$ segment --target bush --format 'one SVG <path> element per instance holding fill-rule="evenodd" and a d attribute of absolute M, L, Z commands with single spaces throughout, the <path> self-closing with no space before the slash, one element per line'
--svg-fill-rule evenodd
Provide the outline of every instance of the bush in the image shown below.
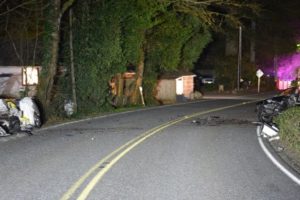
<path fill-rule="evenodd" d="M 280 135 L 282 139 L 286 144 L 297 152 L 300 153 L 300 107 L 294 107 L 287 110 L 277 117 L 275 119 L 275 123 L 277 123 L 279 127 L 280 131 Z"/>

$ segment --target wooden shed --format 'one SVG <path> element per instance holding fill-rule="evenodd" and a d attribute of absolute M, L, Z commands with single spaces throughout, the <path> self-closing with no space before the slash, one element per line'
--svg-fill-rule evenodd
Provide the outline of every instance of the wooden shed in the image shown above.
<path fill-rule="evenodd" d="M 190 99 L 191 93 L 193 93 L 194 89 L 194 78 L 196 75 L 192 73 L 188 72 L 176 72 L 178 73 L 166 74 L 165 74 L 160 77 L 159 78 L 158 82 L 157 87 L 156 99 L 161 102 L 164 103 L 171 103 L 180 101 L 184 101 Z"/>

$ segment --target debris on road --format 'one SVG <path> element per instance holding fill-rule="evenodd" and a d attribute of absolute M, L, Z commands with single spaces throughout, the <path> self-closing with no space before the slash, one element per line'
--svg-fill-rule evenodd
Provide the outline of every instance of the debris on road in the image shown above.
<path fill-rule="evenodd" d="M 240 125 L 247 124 L 251 124 L 252 122 L 248 120 L 235 119 L 229 118 L 229 119 L 218 116 L 210 116 L 206 118 L 200 118 L 192 120 L 192 123 L 201 126 L 212 126 L 229 125 L 235 124 Z"/>

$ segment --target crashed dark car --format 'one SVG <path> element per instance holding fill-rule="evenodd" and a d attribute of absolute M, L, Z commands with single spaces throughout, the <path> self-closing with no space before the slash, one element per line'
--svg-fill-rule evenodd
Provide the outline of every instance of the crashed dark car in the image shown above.
<path fill-rule="evenodd" d="M 278 95 L 261 101 L 256 104 L 256 108 L 258 119 L 260 122 L 267 123 L 272 123 L 273 118 L 283 111 L 290 107 L 296 106 L 300 105 L 300 100 L 299 91 L 297 87 L 292 87 L 285 90 Z"/>

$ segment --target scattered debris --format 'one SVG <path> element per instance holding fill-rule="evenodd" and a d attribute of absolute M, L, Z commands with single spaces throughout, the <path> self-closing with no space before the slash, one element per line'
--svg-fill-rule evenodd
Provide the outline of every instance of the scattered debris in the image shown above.
<path fill-rule="evenodd" d="M 72 114 L 73 116 L 74 110 L 74 102 L 73 104 L 72 100 L 65 100 L 64 105 L 64 109 L 67 116 L 70 117 Z"/>
<path fill-rule="evenodd" d="M 241 125 L 246 124 L 250 124 L 253 122 L 246 120 L 236 119 L 228 118 L 230 119 L 223 118 L 219 116 L 210 116 L 206 118 L 200 118 L 192 120 L 192 123 L 201 126 L 211 126 L 226 125 L 230 125 L 234 124 Z"/>
<path fill-rule="evenodd" d="M 278 146 L 277 148 L 277 152 L 282 152 L 284 149 L 284 147 Z"/>
<path fill-rule="evenodd" d="M 270 141 L 276 140 L 279 140 L 281 138 L 279 136 L 275 136 L 268 139 Z"/>
<path fill-rule="evenodd" d="M 271 124 L 263 123 L 261 129 L 261 131 L 260 135 L 263 136 L 263 137 L 268 139 L 269 141 L 278 140 L 280 139 L 279 134 L 279 129 L 274 125 L 276 124 Z"/>
<path fill-rule="evenodd" d="M 7 132 L 1 125 L 0 128 L 0 137 L 10 136 L 10 134 L 7 134 Z"/>

